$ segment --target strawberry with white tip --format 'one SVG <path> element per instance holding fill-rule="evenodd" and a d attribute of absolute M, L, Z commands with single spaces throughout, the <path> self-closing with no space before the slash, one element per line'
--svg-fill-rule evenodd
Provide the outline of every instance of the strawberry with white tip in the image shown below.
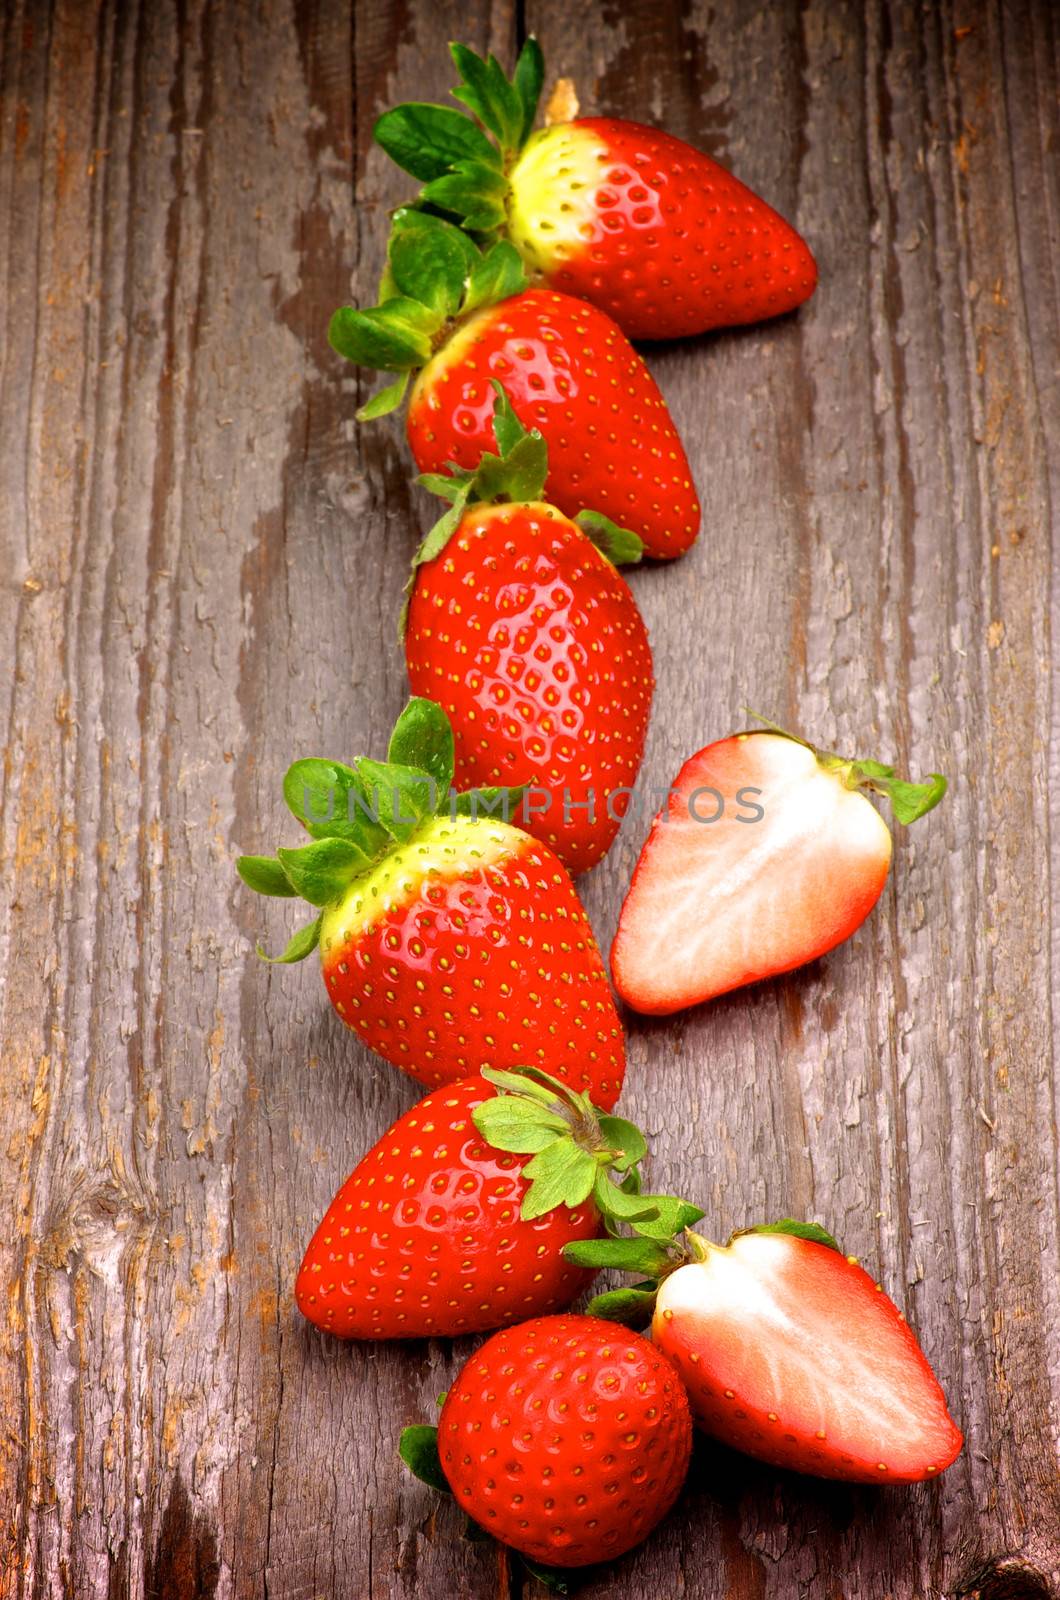
<path fill-rule="evenodd" d="M 538 287 L 530 289 L 515 247 L 503 239 L 482 252 L 462 229 L 437 216 L 405 208 L 393 216 L 387 268 L 376 307 L 341 307 L 330 320 L 329 340 L 338 353 L 361 366 L 398 375 L 357 413 L 360 421 L 378 417 L 400 406 L 411 381 L 405 431 L 419 471 L 440 474 L 456 467 L 473 471 L 494 445 L 493 380 L 502 382 L 523 427 L 541 431 L 549 450 L 545 497 L 569 518 L 587 509 L 606 515 L 641 538 L 648 556 L 667 560 L 685 553 L 700 527 L 700 508 L 685 452 L 663 397 L 643 360 L 611 317 L 584 300 Z"/>
<path fill-rule="evenodd" d="M 770 724 L 765 730 L 737 734 L 704 747 L 683 765 L 643 848 L 621 912 L 611 958 L 616 991 L 627 1004 L 644 1014 L 667 1014 L 814 961 L 852 935 L 873 909 L 887 880 L 892 854 L 891 831 L 864 791 L 887 795 L 896 819 L 908 825 L 938 804 L 948 786 L 940 773 L 919 784 L 897 779 L 891 766 L 825 753 Z"/>
<path fill-rule="evenodd" d="M 271 857 L 243 856 L 236 865 L 246 885 L 265 896 L 302 897 L 319 910 L 314 921 L 294 935 L 279 961 L 299 961 L 318 948 L 328 997 L 339 1016 L 371 1049 L 431 1088 L 469 1077 L 483 1065 L 542 1068 L 609 1110 L 618 1098 L 624 1072 L 624 1037 L 591 927 L 566 870 L 550 849 L 510 823 L 522 791 L 479 788 L 460 794 L 453 790 L 454 746 L 452 730 L 443 710 L 429 699 L 412 698 L 395 725 L 385 764 L 360 757 L 352 764 L 312 759 L 296 762 L 285 776 L 284 798 L 312 841 Z"/>
<path fill-rule="evenodd" d="M 474 232 L 511 239 L 529 272 L 548 287 L 581 297 L 607 312 L 631 339 L 665 339 L 769 319 L 792 310 L 811 297 L 818 279 L 815 259 L 799 232 L 762 199 L 712 158 L 662 130 L 614 117 L 575 118 L 531 132 L 545 68 L 540 49 L 533 38 L 526 42 L 510 80 L 494 57 L 483 58 L 459 43 L 449 47 L 462 81 L 453 92 L 480 125 L 452 107 L 418 103 L 399 105 L 379 117 L 374 137 L 397 163 L 423 183 L 420 201 L 452 215 Z"/>

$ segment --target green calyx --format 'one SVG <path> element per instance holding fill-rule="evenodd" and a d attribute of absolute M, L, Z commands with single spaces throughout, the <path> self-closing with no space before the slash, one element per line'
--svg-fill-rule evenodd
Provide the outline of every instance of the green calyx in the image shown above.
<path fill-rule="evenodd" d="M 402 403 L 412 372 L 425 364 L 461 319 L 525 289 L 527 280 L 518 252 L 508 241 L 498 241 L 479 247 L 460 227 L 430 212 L 404 207 L 394 214 L 378 305 L 365 309 L 342 307 L 330 319 L 328 338 L 336 352 L 357 364 L 399 375 L 357 412 L 359 420 L 369 420 L 390 413 Z"/>
<path fill-rule="evenodd" d="M 565 1247 L 562 1254 L 575 1265 L 612 1269 L 635 1274 L 640 1280 L 633 1285 L 604 1292 L 589 1302 L 585 1313 L 640 1329 L 651 1321 L 660 1284 L 672 1272 L 685 1265 L 704 1260 L 718 1247 L 691 1229 L 691 1224 L 704 1214 L 689 1205 L 690 1216 L 675 1213 L 669 1233 L 659 1225 L 670 1218 L 663 1210 L 656 1219 L 631 1221 L 629 1234 L 623 1237 L 573 1243 Z M 836 1240 L 819 1224 L 785 1218 L 769 1224 L 761 1224 L 732 1233 L 727 1245 L 745 1234 L 781 1234 L 802 1238 L 838 1251 Z"/>
<path fill-rule="evenodd" d="M 296 761 L 285 774 L 284 796 L 290 810 L 312 840 L 299 848 L 277 850 L 276 856 L 241 856 L 236 868 L 247 887 L 266 896 L 306 899 L 313 907 L 326 908 L 341 901 L 358 879 L 368 876 L 389 853 L 409 843 L 420 829 L 437 817 L 509 820 L 522 798 L 522 789 L 480 788 L 461 793 L 453 792 L 454 742 L 446 712 L 429 699 L 411 697 L 391 734 L 386 763 L 358 757 L 351 765 L 314 758 Z M 287 963 L 303 960 L 318 945 L 322 914 L 297 932 L 277 961 Z"/>
<path fill-rule="evenodd" d="M 469 506 L 536 502 L 542 499 L 548 470 L 548 446 L 538 429 L 526 430 L 520 422 L 500 381 L 494 379 L 493 427 L 498 454 L 484 453 L 473 471 L 449 462 L 446 474 L 430 473 L 419 475 L 417 483 L 449 502 L 449 508 L 428 533 L 413 558 L 400 630 L 403 635 L 407 604 L 419 567 L 437 558 L 452 538 Z M 618 526 L 601 513 L 584 509 L 575 520 L 599 551 L 616 566 L 640 562 L 644 545 L 636 533 Z"/>
<path fill-rule="evenodd" d="M 521 1220 L 530 1221 L 561 1205 L 574 1209 L 591 1198 L 609 1231 L 632 1221 L 647 1227 L 681 1203 L 668 1197 L 641 1194 L 638 1167 L 648 1148 L 642 1133 L 633 1123 L 598 1110 L 587 1096 L 534 1067 L 509 1072 L 484 1067 L 482 1074 L 498 1091 L 495 1097 L 482 1103 L 471 1113 L 474 1124 L 485 1140 L 497 1150 L 531 1156 L 520 1174 L 528 1185 L 521 1207 Z"/>
<path fill-rule="evenodd" d="M 909 825 L 937 806 L 947 792 L 948 780 L 941 774 L 933 773 L 923 782 L 912 782 L 896 777 L 894 768 L 875 761 L 858 760 L 823 751 L 746 706 L 746 711 L 772 733 L 802 745 L 813 753 L 822 768 L 835 776 L 848 788 L 853 790 L 866 789 L 887 797 L 890 802 L 895 819 L 904 825 Z"/>
<path fill-rule="evenodd" d="M 535 38 L 525 43 L 510 79 L 493 56 L 481 57 L 465 45 L 450 44 L 450 52 L 461 79 L 451 95 L 472 113 L 470 117 L 450 106 L 420 103 L 401 104 L 384 113 L 375 124 L 374 137 L 389 156 L 422 184 L 418 203 L 440 210 L 471 231 L 489 236 L 505 226 L 508 172 L 532 131 L 544 77 L 544 60 Z"/>

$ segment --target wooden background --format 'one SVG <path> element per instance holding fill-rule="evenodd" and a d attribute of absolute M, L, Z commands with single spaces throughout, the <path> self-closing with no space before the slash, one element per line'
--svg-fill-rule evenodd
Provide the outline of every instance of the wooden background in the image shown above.
<path fill-rule="evenodd" d="M 344 1348 L 302 1325 L 290 1296 L 301 1249 L 341 1177 L 416 1093 L 337 1024 L 313 968 L 268 970 L 252 954 L 255 937 L 281 941 L 291 909 L 254 902 L 232 871 L 234 854 L 288 840 L 279 779 L 294 755 L 378 752 L 406 692 L 393 617 L 427 502 L 411 489 L 399 425 L 354 425 L 367 386 L 325 346 L 327 314 L 351 295 L 372 298 L 389 208 L 407 189 L 369 141 L 374 115 L 394 98 L 443 96 L 449 36 L 509 54 L 531 28 L 590 109 L 654 119 L 719 156 L 795 221 L 818 253 L 822 284 L 811 306 L 783 323 L 655 349 L 650 359 L 686 437 L 704 502 L 704 534 L 686 561 L 633 577 L 653 637 L 660 683 L 645 772 L 663 785 L 690 751 L 741 724 L 748 703 L 831 745 L 952 778 L 944 806 L 901 839 L 882 904 L 848 946 L 807 971 L 656 1026 L 631 1018 L 627 1113 L 654 1137 L 653 1183 L 700 1197 L 713 1232 L 787 1212 L 824 1220 L 904 1304 L 967 1432 L 967 1451 L 942 1481 L 910 1490 L 831 1487 L 768 1470 L 702 1442 L 681 1507 L 641 1551 L 591 1579 L 588 1598 L 917 1600 L 941 1594 L 1019 1600 L 1060 1596 L 1060 1243 L 1054 995 L 1060 994 L 1057 653 L 1050 616 L 1060 580 L 1051 534 L 1058 484 L 1058 11 L 1045 2 L 679 3 L 206 0 L 8 0 L 2 9 L 0 164 L 0 720 L 2 1291 L 0 1315 L 0 1595 L 288 1600 L 539 1596 L 493 1547 L 461 1542 L 458 1517 L 398 1470 L 398 1427 L 424 1417 L 473 1343 Z M 608 941 L 644 827 L 631 824 L 583 889 L 601 941 Z"/>

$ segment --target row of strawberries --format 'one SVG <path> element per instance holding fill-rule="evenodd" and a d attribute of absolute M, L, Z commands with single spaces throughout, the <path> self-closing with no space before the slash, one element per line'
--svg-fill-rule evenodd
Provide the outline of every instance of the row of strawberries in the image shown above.
<path fill-rule="evenodd" d="M 644 1536 L 676 1499 L 688 1466 L 692 1420 L 737 1448 L 784 1467 L 860 1481 L 916 1482 L 946 1468 L 963 1442 L 929 1366 L 897 1308 L 820 1226 L 788 1220 L 739 1232 L 722 1248 L 692 1230 L 703 1211 L 685 1200 L 642 1192 L 643 1135 L 614 1112 L 625 1072 L 625 1039 L 600 953 L 570 878 L 604 855 L 637 788 L 654 684 L 648 634 L 618 565 L 682 554 L 697 535 L 700 511 L 683 449 L 658 389 L 626 337 L 667 338 L 789 311 L 814 290 L 817 269 L 804 242 L 779 216 L 718 165 L 666 134 L 609 119 L 564 122 L 531 134 L 544 68 L 531 40 L 509 81 L 496 62 L 454 45 L 465 114 L 447 106 L 401 105 L 379 119 L 379 143 L 424 185 L 417 202 L 395 214 L 379 306 L 336 313 L 330 335 L 340 354 L 398 375 L 360 414 L 365 421 L 399 405 L 415 370 L 406 425 L 422 481 L 450 503 L 415 555 L 402 625 L 412 697 L 394 728 L 385 762 L 299 760 L 285 778 L 284 797 L 310 842 L 238 862 L 243 881 L 262 894 L 305 898 L 318 913 L 278 959 L 295 962 L 317 949 L 334 1009 L 374 1051 L 432 1090 L 366 1154 L 339 1192 L 308 1248 L 295 1287 L 303 1315 L 338 1337 L 380 1340 L 497 1331 L 467 1364 L 444 1402 L 439 1428 L 407 1428 L 400 1447 L 407 1463 L 530 1561 L 577 1567 L 622 1553 Z M 611 967 L 619 996 L 638 1011 L 667 1013 L 814 959 L 847 937 L 872 910 L 890 870 L 891 834 L 863 790 L 885 794 L 904 823 L 938 803 L 946 780 L 903 783 L 888 766 L 824 753 L 770 725 L 711 744 L 683 766 L 648 837 L 620 918 Z M 636 1285 L 598 1295 L 585 1316 L 559 1315 L 605 1267 L 634 1274 Z"/>

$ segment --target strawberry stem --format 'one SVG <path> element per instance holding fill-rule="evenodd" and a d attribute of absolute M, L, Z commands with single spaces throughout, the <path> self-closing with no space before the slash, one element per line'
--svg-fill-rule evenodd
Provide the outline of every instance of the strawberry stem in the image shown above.
<path fill-rule="evenodd" d="M 868 790 L 888 798 L 896 821 L 908 826 L 938 805 L 947 791 L 948 781 L 942 774 L 933 773 L 923 782 L 914 782 L 896 777 L 894 767 L 870 760 L 861 760 L 823 751 L 748 707 L 744 707 L 745 712 L 763 725 L 765 730 L 803 746 L 812 751 L 821 767 L 850 790 Z"/>

